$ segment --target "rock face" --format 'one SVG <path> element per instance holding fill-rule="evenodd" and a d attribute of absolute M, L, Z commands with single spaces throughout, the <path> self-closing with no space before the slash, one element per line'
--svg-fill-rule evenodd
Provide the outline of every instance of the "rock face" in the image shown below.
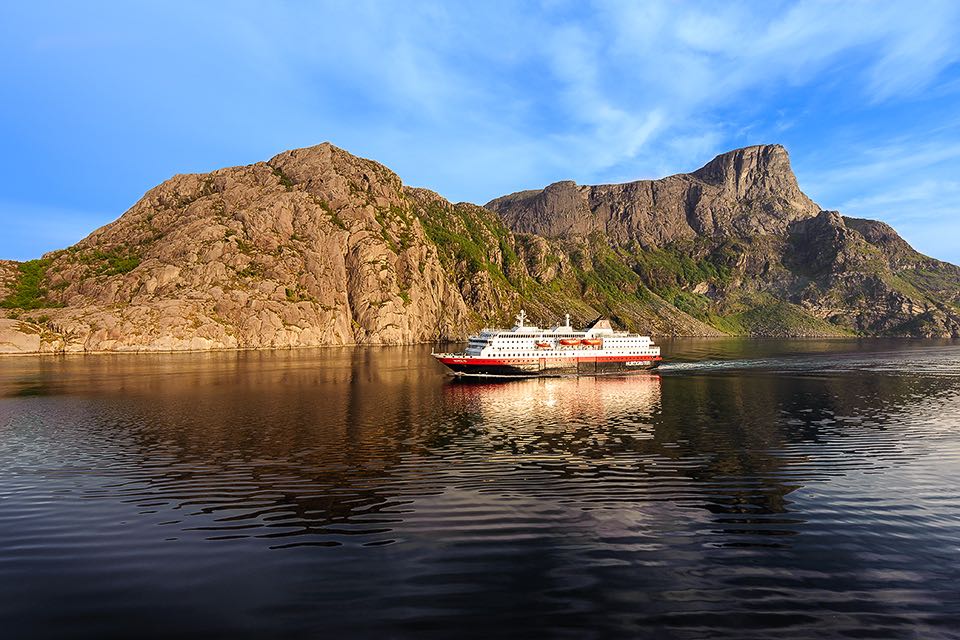
<path fill-rule="evenodd" d="M 266 162 L 199 175 L 179 175 L 151 190 L 124 215 L 73 246 L 26 263 L 0 261 L 0 299 L 9 316 L 0 323 L 0 353 L 80 351 L 147 351 L 406 343 L 463 338 L 483 324 L 507 322 L 522 304 L 537 321 L 549 323 L 569 311 L 579 323 L 605 313 L 623 326 L 656 334 L 705 335 L 739 334 L 814 335 L 845 333 L 905 335 L 958 335 L 960 269 L 915 253 L 888 225 L 822 211 L 799 190 L 785 150 L 778 146 L 752 147 L 721 155 L 695 173 L 620 185 L 581 187 L 569 181 L 496 199 L 483 208 L 466 203 L 452 204 L 429 190 L 405 187 L 390 169 L 327 144 L 282 153 Z"/>
<path fill-rule="evenodd" d="M 698 171 L 657 180 L 647 180 L 615 185 L 579 186 L 569 181 L 555 183 L 539 191 L 526 191 L 496 199 L 485 205 L 501 214 L 512 229 L 553 238 L 587 235 L 600 232 L 615 245 L 623 245 L 632 240 L 646 247 L 660 247 L 670 243 L 704 237 L 783 233 L 791 222 L 817 214 L 820 208 L 800 191 L 785 149 L 778 145 L 745 148 L 719 156 Z"/>
<path fill-rule="evenodd" d="M 44 322 L 51 335 L 43 350 L 169 350 L 417 342 L 457 335 L 473 321 L 473 314 L 438 261 L 436 248 L 425 238 L 398 177 L 384 167 L 327 145 L 282 153 L 266 163 L 220 170 L 207 175 L 180 175 L 151 190 L 120 219 L 100 229 L 75 246 L 45 257 L 45 297 L 63 308 L 43 309 Z"/>
<path fill-rule="evenodd" d="M 823 211 L 800 190 L 785 149 L 777 144 L 751 147 L 722 154 L 694 173 L 617 185 L 578 186 L 571 182 L 557 183 L 539 191 L 526 191 L 493 200 L 486 206 L 497 211 L 514 230 L 567 240 L 602 235 L 654 292 L 688 313 L 729 332 L 762 335 L 796 335 L 847 334 L 957 337 L 960 333 L 960 268 L 918 254 L 885 223 L 843 217 L 836 212 Z"/>

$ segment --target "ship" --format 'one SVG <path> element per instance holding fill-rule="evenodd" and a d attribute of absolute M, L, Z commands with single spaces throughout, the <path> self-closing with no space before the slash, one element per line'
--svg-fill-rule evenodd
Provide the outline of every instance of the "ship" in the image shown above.
<path fill-rule="evenodd" d="M 661 361 L 660 348 L 654 345 L 650 337 L 614 330 L 609 320 L 599 317 L 580 332 L 571 326 L 569 313 L 565 317 L 565 322 L 546 329 L 526 324 L 527 317 L 525 311 L 521 310 L 512 329 L 485 328 L 479 334 L 470 337 L 466 350 L 458 353 L 431 353 L 434 358 L 458 376 L 515 377 L 528 377 L 580 375 L 628 374 L 656 367 Z"/>

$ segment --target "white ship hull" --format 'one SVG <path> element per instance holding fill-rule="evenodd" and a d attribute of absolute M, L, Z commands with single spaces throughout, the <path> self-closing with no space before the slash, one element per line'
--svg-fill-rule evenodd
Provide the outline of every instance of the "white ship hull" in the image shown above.
<path fill-rule="evenodd" d="M 467 349 L 460 353 L 433 353 L 434 357 L 458 376 L 524 377 L 580 375 L 620 375 L 644 371 L 657 366 L 661 362 L 660 349 L 646 336 L 614 331 L 606 321 L 599 320 L 583 331 L 576 331 L 570 326 L 568 315 L 566 324 L 544 329 L 524 325 L 525 315 L 521 310 L 517 325 L 510 330 L 488 329 L 471 338 Z"/>

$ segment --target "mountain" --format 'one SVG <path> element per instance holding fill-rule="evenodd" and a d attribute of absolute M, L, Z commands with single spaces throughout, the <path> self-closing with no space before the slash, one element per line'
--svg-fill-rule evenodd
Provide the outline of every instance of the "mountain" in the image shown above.
<path fill-rule="evenodd" d="M 449 202 L 429 190 L 406 187 L 390 169 L 327 144 L 281 153 L 268 161 L 201 174 L 178 175 L 151 190 L 125 214 L 73 246 L 25 263 L 0 261 L 0 303 L 8 313 L 0 322 L 0 352 L 143 351 L 408 343 L 463 338 L 482 325 L 506 323 L 521 305 L 540 323 L 550 323 L 569 311 L 579 323 L 605 313 L 626 328 L 662 335 L 870 335 L 957 336 L 960 329 L 960 268 L 917 254 L 888 225 L 823 211 L 800 191 L 783 147 L 752 147 L 721 155 L 698 171 L 657 180 L 587 187 L 565 182 L 496 199 L 485 207 Z"/>
<path fill-rule="evenodd" d="M 538 191 L 526 191 L 492 200 L 486 207 L 497 211 L 513 230 L 551 237 L 586 237 L 598 231 L 615 246 L 624 246 L 635 241 L 646 247 L 659 247 L 703 237 L 772 235 L 782 233 L 790 223 L 816 215 L 821 209 L 800 191 L 785 149 L 778 145 L 745 148 L 721 155 L 693 174 L 680 174 L 657 180 L 645 180 L 622 184 L 581 187 L 570 181 L 559 182 Z"/>
<path fill-rule="evenodd" d="M 764 144 L 722 154 L 694 173 L 614 185 L 582 186 L 563 181 L 537 191 L 526 191 L 495 199 L 485 206 L 498 212 L 512 229 L 554 240 L 607 246 L 636 272 L 654 293 L 689 314 L 729 333 L 759 335 L 825 335 L 960 336 L 960 268 L 917 253 L 885 223 L 845 217 L 834 211 L 823 211 L 800 190 L 784 147 Z"/>

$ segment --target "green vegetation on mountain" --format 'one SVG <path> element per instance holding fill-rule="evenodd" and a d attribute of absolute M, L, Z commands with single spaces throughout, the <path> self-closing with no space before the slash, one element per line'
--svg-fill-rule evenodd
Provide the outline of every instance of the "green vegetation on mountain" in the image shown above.
<path fill-rule="evenodd" d="M 47 258 L 23 262 L 18 265 L 18 272 L 11 292 L 0 302 L 0 306 L 10 309 L 32 310 L 60 306 L 56 303 L 51 301 L 47 297 L 48 292 L 46 288 L 45 278 L 46 272 L 52 263 L 51 259 Z"/>

